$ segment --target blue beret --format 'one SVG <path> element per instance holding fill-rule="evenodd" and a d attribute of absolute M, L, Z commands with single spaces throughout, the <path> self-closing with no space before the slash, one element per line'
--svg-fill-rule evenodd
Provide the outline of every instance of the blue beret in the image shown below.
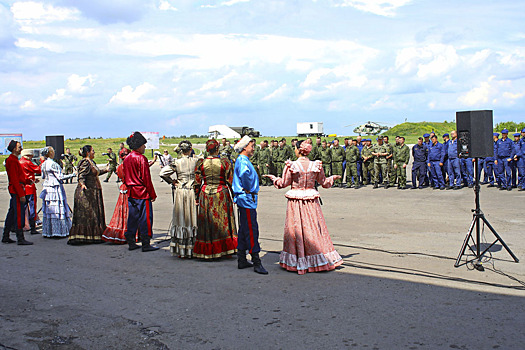
<path fill-rule="evenodd" d="M 514 133 L 513 136 L 515 137 L 519 137 L 520 135 L 520 133 Z"/>
<path fill-rule="evenodd" d="M 524 128 L 520 131 L 523 133 L 525 133 L 525 128 Z"/>
<path fill-rule="evenodd" d="M 449 135 L 450 134 L 447 133 L 443 134 L 443 137 L 449 137 Z"/>
<path fill-rule="evenodd" d="M 425 133 L 423 136 L 423 137 L 427 138 L 425 137 L 430 137 L 430 134 L 429 133 Z"/>
<path fill-rule="evenodd" d="M 509 133 L 508 129 L 504 129 L 500 132 L 503 134 L 506 134 L 504 133 L 508 134 Z"/>
<path fill-rule="evenodd" d="M 499 133 L 495 132 L 494 134 L 493 132 L 493 136 L 499 137 Z"/>

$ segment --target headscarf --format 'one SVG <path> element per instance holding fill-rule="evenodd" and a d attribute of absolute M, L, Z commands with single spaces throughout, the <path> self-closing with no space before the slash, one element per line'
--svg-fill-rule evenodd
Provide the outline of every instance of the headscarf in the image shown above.
<path fill-rule="evenodd" d="M 50 148 L 47 146 L 43 148 L 40 151 L 41 155 L 47 158 L 47 157 L 49 153 Z"/>
<path fill-rule="evenodd" d="M 127 139 L 126 142 L 130 147 L 133 151 L 139 148 L 143 145 L 147 143 L 147 142 L 146 138 L 138 131 L 136 131 L 130 135 Z"/>
<path fill-rule="evenodd" d="M 214 139 L 209 139 L 206 143 L 206 149 L 209 153 L 210 152 L 214 150 L 219 147 L 219 142 Z"/>

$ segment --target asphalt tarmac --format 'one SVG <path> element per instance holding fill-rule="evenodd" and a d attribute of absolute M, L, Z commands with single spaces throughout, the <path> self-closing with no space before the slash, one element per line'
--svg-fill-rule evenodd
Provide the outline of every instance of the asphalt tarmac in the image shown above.
<path fill-rule="evenodd" d="M 525 262 L 515 263 L 498 241 L 483 264 L 485 271 L 472 270 L 470 263 L 455 269 L 454 263 L 471 222 L 475 196 L 471 188 L 458 191 L 377 189 L 321 189 L 324 216 L 336 248 L 344 258 L 344 265 L 336 271 L 300 275 L 279 268 L 278 259 L 281 250 L 286 204 L 285 191 L 262 186 L 258 211 L 263 263 L 270 273 L 266 276 L 258 275 L 249 269 L 237 270 L 235 258 L 215 261 L 185 260 L 170 256 L 166 234 L 171 220 L 171 188 L 158 177 L 159 167 L 157 163 L 151 168 L 158 198 L 154 205 L 154 236 L 162 250 L 155 252 L 128 251 L 126 246 L 108 244 L 68 247 L 66 240 L 44 239 L 39 235 L 26 235 L 34 246 L 0 245 L 0 349 L 319 349 L 323 348 L 388 349 L 523 349 L 525 342 Z M 484 186 L 481 191 L 481 206 L 487 218 L 517 257 L 525 261 L 524 225 L 525 192 L 502 191 Z M 118 195 L 118 186 L 114 175 L 108 183 L 103 183 L 106 219 L 109 224 Z M 0 216 L 4 219 L 8 207 L 7 176 L 0 175 Z M 76 183 L 65 185 L 71 207 Z M 492 243 L 495 236 L 485 227 L 482 241 Z"/>

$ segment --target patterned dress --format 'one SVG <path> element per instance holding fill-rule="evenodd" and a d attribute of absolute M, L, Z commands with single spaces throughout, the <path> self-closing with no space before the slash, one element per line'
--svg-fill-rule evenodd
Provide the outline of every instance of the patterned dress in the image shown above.
<path fill-rule="evenodd" d="M 102 234 L 106 228 L 102 189 L 98 176 L 105 174 L 108 170 L 99 170 L 92 160 L 85 158 L 78 163 L 78 184 L 75 191 L 74 200 L 73 223 L 70 233 L 68 244 L 78 244 L 103 243 Z M 81 184 L 83 184 L 88 188 L 82 189 Z"/>
<path fill-rule="evenodd" d="M 109 224 L 101 236 L 104 241 L 119 244 L 126 244 L 126 239 L 124 235 L 127 229 L 127 223 L 129 210 L 128 203 L 128 190 L 124 180 L 123 163 L 117 167 L 116 172 L 117 176 L 123 181 L 119 189 L 119 195 L 114 212 Z"/>
<path fill-rule="evenodd" d="M 172 223 L 170 229 L 171 238 L 170 249 L 172 255 L 187 258 L 192 257 L 197 231 L 197 208 L 195 204 L 195 194 L 194 190 L 195 178 L 195 167 L 198 160 L 199 159 L 184 155 L 182 157 L 173 161 L 161 170 L 160 175 L 167 183 L 174 185 L 174 202 L 172 216 Z"/>
<path fill-rule="evenodd" d="M 343 262 L 341 257 L 334 247 L 328 231 L 319 201 L 319 192 L 314 188 L 316 180 L 324 189 L 332 186 L 334 182 L 334 176 L 326 178 L 321 161 L 311 161 L 305 157 L 301 157 L 296 161 L 287 161 L 281 178 L 270 176 L 276 188 L 284 188 L 291 185 L 291 188 L 285 195 L 288 200 L 284 232 L 283 249 L 280 255 L 279 263 L 284 269 L 301 273 L 333 270 Z"/>
<path fill-rule="evenodd" d="M 227 158 L 211 157 L 204 159 L 199 159 L 195 168 L 195 194 L 199 201 L 197 220 L 198 227 L 193 256 L 198 258 L 211 259 L 236 253 L 237 241 L 236 228 L 233 207 L 233 203 L 228 186 L 231 186 L 233 175 L 233 169 L 230 162 Z"/>
<path fill-rule="evenodd" d="M 67 175 L 63 175 L 61 167 L 54 161 L 48 158 L 41 166 L 42 171 L 43 187 L 40 197 L 42 200 L 42 213 L 43 217 L 42 230 L 43 237 L 68 237 L 71 226 L 70 210 L 67 201 L 66 193 L 63 186 L 63 181 L 73 177 L 73 174 Z"/>

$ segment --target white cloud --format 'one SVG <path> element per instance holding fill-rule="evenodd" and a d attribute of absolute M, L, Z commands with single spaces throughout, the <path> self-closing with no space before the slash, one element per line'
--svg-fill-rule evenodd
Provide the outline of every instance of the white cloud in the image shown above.
<path fill-rule="evenodd" d="M 168 0 L 161 0 L 158 8 L 163 11 L 178 11 L 178 9 L 171 4 Z"/>
<path fill-rule="evenodd" d="M 417 77 L 423 79 L 439 76 L 443 75 L 460 63 L 460 59 L 454 47 L 450 45 L 438 44 L 432 44 L 422 47 L 410 47 L 399 50 L 396 57 L 395 66 L 396 70 L 403 74 L 412 74 L 416 71 Z"/>
<path fill-rule="evenodd" d="M 261 100 L 265 101 L 269 101 L 270 100 L 277 99 L 284 96 L 289 89 L 288 90 L 288 85 L 285 83 L 275 90 L 266 96 Z"/>
<path fill-rule="evenodd" d="M 47 98 L 46 98 L 44 102 L 46 103 L 62 101 L 63 100 L 70 98 L 72 96 L 66 95 L 66 89 L 64 89 L 60 88 L 62 89 L 57 89 L 55 93 Z"/>
<path fill-rule="evenodd" d="M 352 7 L 364 12 L 367 12 L 382 16 L 391 17 L 395 16 L 397 9 L 410 3 L 413 0 L 336 0 L 335 2 L 336 6 L 345 7 Z"/>
<path fill-rule="evenodd" d="M 513 104 L 515 100 L 523 98 L 525 94 L 524 90 L 509 80 L 497 80 L 495 76 L 491 76 L 487 80 L 482 82 L 476 87 L 465 93 L 458 98 L 458 102 L 459 102 L 467 106 L 472 106 L 481 107 L 488 103 L 498 105 L 504 105 Z"/>
<path fill-rule="evenodd" d="M 19 38 L 15 43 L 16 46 L 20 48 L 42 49 L 40 48 L 46 49 L 50 51 L 58 52 L 60 51 L 59 47 L 53 44 L 48 43 L 40 41 L 27 39 L 23 38 Z"/>
<path fill-rule="evenodd" d="M 39 25 L 59 21 L 73 20 L 78 19 L 79 12 L 77 9 L 73 9 L 61 7 L 56 7 L 52 5 L 39 2 L 29 1 L 23 1 L 21 2 L 15 2 L 11 7 L 11 11 L 14 15 L 14 19 L 21 25 Z"/>
<path fill-rule="evenodd" d="M 26 100 L 20 107 L 21 109 L 30 110 L 34 109 L 36 107 L 34 102 L 31 100 Z"/>
<path fill-rule="evenodd" d="M 85 92 L 89 87 L 93 87 L 95 78 L 90 74 L 86 76 L 80 76 L 76 74 L 71 74 L 73 75 L 69 76 L 67 86 L 69 91 L 80 93 Z"/>
<path fill-rule="evenodd" d="M 145 96 L 156 89 L 156 87 L 148 82 L 144 82 L 144 83 L 138 86 L 134 89 L 129 85 L 124 87 L 112 97 L 109 102 L 111 104 L 138 104 L 151 101 L 143 99 Z"/>

